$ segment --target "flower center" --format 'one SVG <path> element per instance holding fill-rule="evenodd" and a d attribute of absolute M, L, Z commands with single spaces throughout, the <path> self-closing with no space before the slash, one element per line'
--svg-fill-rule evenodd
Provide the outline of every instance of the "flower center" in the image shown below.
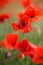
<path fill-rule="evenodd" d="M 34 16 L 35 15 L 31 15 L 30 18 L 33 18 Z"/>
<path fill-rule="evenodd" d="M 4 20 L 4 18 L 0 18 L 0 21 L 3 22 Z"/>
<path fill-rule="evenodd" d="M 24 44 L 23 50 L 26 51 L 26 46 Z"/>
<path fill-rule="evenodd" d="M 23 50 L 26 51 L 26 48 L 24 46 Z"/>
<path fill-rule="evenodd" d="M 24 21 L 21 22 L 22 26 L 25 26 L 26 25 Z"/>
<path fill-rule="evenodd" d="M 15 44 L 13 43 L 10 45 L 15 46 Z"/>

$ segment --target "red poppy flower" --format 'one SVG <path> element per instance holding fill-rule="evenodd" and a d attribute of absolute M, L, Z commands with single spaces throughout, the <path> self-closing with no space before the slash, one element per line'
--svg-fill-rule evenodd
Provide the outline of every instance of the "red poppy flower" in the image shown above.
<path fill-rule="evenodd" d="M 13 22 L 15 23 L 12 23 L 12 28 L 13 26 L 14 30 L 19 30 L 23 33 L 26 33 L 31 31 L 31 22 L 28 16 L 24 15 L 23 17 L 19 18 L 19 22 L 17 23 Z"/>
<path fill-rule="evenodd" d="M 35 51 L 34 54 L 33 58 L 32 56 L 32 61 L 37 64 L 43 63 L 43 48 L 40 46 L 38 46 Z"/>
<path fill-rule="evenodd" d="M 0 23 L 3 23 L 5 19 L 9 20 L 9 15 L 7 14 L 1 14 L 0 17 Z"/>
<path fill-rule="evenodd" d="M 0 8 L 2 9 L 9 1 L 10 0 L 0 0 Z"/>
<path fill-rule="evenodd" d="M 13 50 L 14 49 L 16 44 L 17 44 L 19 35 L 17 34 L 8 34 L 6 35 L 6 39 L 7 41 L 6 46 L 9 50 Z"/>
<path fill-rule="evenodd" d="M 25 7 L 29 6 L 31 2 L 31 0 L 20 0 L 22 6 Z"/>
<path fill-rule="evenodd" d="M 18 58 L 20 58 L 24 57 L 24 54 L 18 54 Z"/>
<path fill-rule="evenodd" d="M 19 42 L 16 46 L 17 51 L 18 50 L 26 56 L 29 56 L 31 54 L 32 57 L 35 47 L 36 48 L 33 44 L 32 46 L 26 39 L 21 42 Z"/>
<path fill-rule="evenodd" d="M 0 46 L 5 47 L 6 47 L 6 43 L 8 42 L 2 40 L 1 42 L 0 40 Z"/>
<path fill-rule="evenodd" d="M 30 7 L 29 5 L 24 13 L 29 16 L 32 21 L 37 21 L 41 15 L 41 10 L 36 9 L 35 7 L 30 5 Z"/>

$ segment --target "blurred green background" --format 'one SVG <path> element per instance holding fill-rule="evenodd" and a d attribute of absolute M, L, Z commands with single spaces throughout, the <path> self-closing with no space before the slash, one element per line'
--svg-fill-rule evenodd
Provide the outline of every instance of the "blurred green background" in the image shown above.
<path fill-rule="evenodd" d="M 2 24 L 0 24 L 0 40 L 5 40 L 5 35 L 9 33 L 16 33 L 20 34 L 20 38 L 19 39 L 20 41 L 26 38 L 26 39 L 30 40 L 28 41 L 36 45 L 42 45 L 43 47 L 43 18 L 41 17 L 40 17 L 38 22 L 36 23 L 32 23 L 32 31 L 28 33 L 23 34 L 19 31 L 15 32 L 12 27 L 11 24 L 13 22 L 17 22 L 18 20 L 18 13 L 22 11 L 23 10 L 25 9 L 21 6 L 20 5 L 18 1 L 18 0 L 15 1 L 13 0 L 12 3 L 11 3 L 7 5 L 6 6 L 6 7 L 1 10 L 0 9 L 0 14 L 5 13 L 9 14 L 10 18 L 10 20 L 9 21 L 5 20 L 6 21 Z M 32 60 L 28 57 L 27 57 L 20 59 L 18 57 L 18 53 L 20 53 L 16 50 L 10 51 L 4 48 L 1 48 L 0 46 L 0 65 L 36 65 L 38 64 L 34 64 L 34 63 L 30 61 Z M 12 56 L 10 59 L 5 59 L 5 53 L 6 51 L 11 52 Z M 37 1 L 33 1 L 33 3 L 36 3 L 34 4 L 38 3 L 38 0 Z M 40 0 L 40 4 L 41 2 L 42 4 L 43 0 Z M 39 65 L 43 65 L 43 64 L 39 64 Z"/>

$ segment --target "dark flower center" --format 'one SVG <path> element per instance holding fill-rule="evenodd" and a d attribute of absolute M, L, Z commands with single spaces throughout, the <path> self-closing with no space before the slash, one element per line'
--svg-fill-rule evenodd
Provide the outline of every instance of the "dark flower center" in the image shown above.
<path fill-rule="evenodd" d="M 30 18 L 33 18 L 35 16 L 31 15 Z"/>
<path fill-rule="evenodd" d="M 13 43 L 10 45 L 15 46 L 15 44 Z"/>
<path fill-rule="evenodd" d="M 21 22 L 22 26 L 25 26 L 26 25 L 24 21 Z"/>
<path fill-rule="evenodd" d="M 4 20 L 4 18 L 0 18 L 0 22 L 3 22 Z"/>
<path fill-rule="evenodd" d="M 24 44 L 23 49 L 25 52 L 26 50 L 26 46 Z"/>
<path fill-rule="evenodd" d="M 24 46 L 23 50 L 26 51 L 26 48 Z"/>

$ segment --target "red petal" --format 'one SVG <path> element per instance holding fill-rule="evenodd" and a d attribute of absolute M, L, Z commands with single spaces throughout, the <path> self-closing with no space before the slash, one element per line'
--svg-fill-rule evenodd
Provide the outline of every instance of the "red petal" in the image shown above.
<path fill-rule="evenodd" d="M 6 40 L 10 43 L 14 42 L 15 44 L 18 40 L 19 35 L 17 34 L 7 34 L 6 36 Z"/>
<path fill-rule="evenodd" d="M 18 30 L 18 24 L 16 23 L 12 23 L 12 27 L 13 27 L 15 31 Z"/>

